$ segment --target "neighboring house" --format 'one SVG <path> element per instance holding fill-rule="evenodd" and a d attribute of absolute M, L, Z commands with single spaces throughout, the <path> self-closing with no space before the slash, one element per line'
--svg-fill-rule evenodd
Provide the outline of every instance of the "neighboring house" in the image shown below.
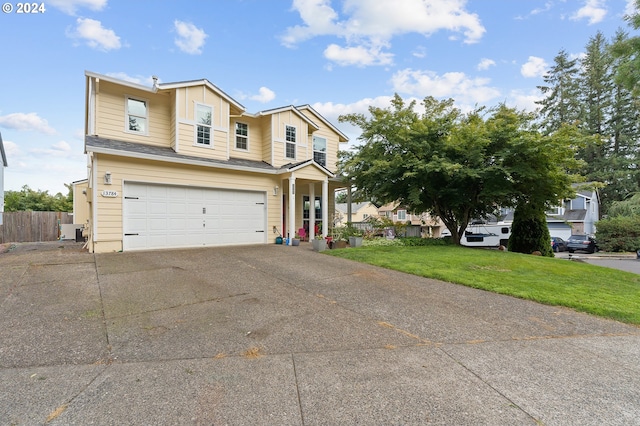
<path fill-rule="evenodd" d="M 600 203 L 598 190 L 592 189 L 579 189 L 586 184 L 573 184 L 577 191 L 575 198 L 568 200 L 564 200 L 562 204 L 547 212 L 547 223 L 549 230 L 551 236 L 567 239 L 572 235 L 576 235 L 585 234 L 590 235 L 596 233 L 596 224 L 599 219 L 599 207 Z M 509 210 L 503 221 L 508 224 L 513 222 L 513 210 Z"/>
<path fill-rule="evenodd" d="M 441 220 L 433 217 L 427 213 L 416 214 L 409 211 L 398 203 L 394 202 L 381 206 L 378 210 L 378 216 L 388 218 L 394 222 L 398 222 L 409 225 L 409 227 L 414 229 L 413 234 L 420 235 L 424 237 L 440 238 L 442 231 L 446 228 Z"/>
<path fill-rule="evenodd" d="M 6 155 L 4 148 L 2 137 L 0 132 L 0 225 L 4 224 L 3 223 L 4 203 L 4 168 L 8 167 Z"/>
<path fill-rule="evenodd" d="M 88 189 L 88 179 L 84 179 L 78 181 L 72 182 L 73 198 L 73 208 L 74 224 L 87 226 L 89 222 L 89 205 L 86 201 L 86 196 Z"/>
<path fill-rule="evenodd" d="M 371 202 L 363 202 L 359 203 L 351 203 L 351 217 L 349 220 L 347 211 L 348 205 L 347 203 L 336 203 L 335 208 L 335 221 L 334 219 L 335 226 L 346 226 L 348 222 L 355 223 L 361 223 L 366 221 L 370 217 L 378 217 L 378 207 Z"/>
<path fill-rule="evenodd" d="M 347 137 L 310 106 L 290 106 L 254 113 L 247 112 L 243 106 L 206 79 L 171 83 L 157 83 L 150 87 L 86 71 L 85 146 L 89 166 L 86 199 L 88 203 L 88 247 L 91 252 L 244 244 L 271 244 L 279 234 L 292 236 L 303 226 L 313 236 L 315 225 L 326 235 L 334 209 L 334 191 L 344 186 L 336 176 L 339 145 L 348 141 Z"/>

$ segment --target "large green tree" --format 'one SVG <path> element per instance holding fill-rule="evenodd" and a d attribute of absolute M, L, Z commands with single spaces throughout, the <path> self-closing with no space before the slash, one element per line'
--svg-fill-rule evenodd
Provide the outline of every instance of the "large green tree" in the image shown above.
<path fill-rule="evenodd" d="M 457 244 L 471 219 L 485 216 L 500 207 L 537 202 L 544 206 L 555 203 L 566 194 L 570 179 L 563 166 L 574 157 L 571 149 L 562 150 L 548 137 L 543 137 L 532 123 L 533 116 L 502 106 L 490 111 L 478 110 L 465 114 L 453 107 L 453 100 L 439 101 L 428 96 L 422 103 L 423 112 L 416 112 L 416 102 L 406 103 L 396 94 L 389 109 L 370 107 L 370 117 L 360 114 L 341 115 L 340 120 L 360 127 L 362 133 L 358 140 L 364 143 L 351 152 L 341 154 L 341 169 L 362 192 L 382 202 L 399 201 L 417 212 L 429 212 L 441 218 L 451 233 L 453 241 Z"/>
<path fill-rule="evenodd" d="M 616 57 L 626 59 L 616 68 L 616 80 L 623 85 L 629 90 L 633 92 L 634 96 L 640 96 L 640 36 L 635 36 L 617 40 L 612 47 L 612 52 Z M 635 13 L 625 17 L 630 26 L 636 30 L 640 29 L 640 0 L 635 0 Z"/>
<path fill-rule="evenodd" d="M 24 185 L 20 191 L 5 191 L 5 211 L 9 212 L 22 211 L 48 211 L 73 212 L 73 192 L 72 185 L 64 184 L 68 191 L 68 195 L 64 196 L 61 192 L 51 196 L 47 191 L 35 190 L 31 189 L 28 185 Z"/>
<path fill-rule="evenodd" d="M 542 120 L 542 127 L 545 133 L 549 134 L 557 130 L 564 124 L 576 124 L 582 115 L 579 97 L 579 87 L 577 83 L 579 73 L 578 62 L 578 58 L 571 59 L 569 55 L 565 50 L 561 50 L 554 59 L 554 64 L 550 70 L 542 77 L 545 84 L 537 88 L 546 96 L 542 100 L 537 102 L 541 107 L 540 113 Z"/>

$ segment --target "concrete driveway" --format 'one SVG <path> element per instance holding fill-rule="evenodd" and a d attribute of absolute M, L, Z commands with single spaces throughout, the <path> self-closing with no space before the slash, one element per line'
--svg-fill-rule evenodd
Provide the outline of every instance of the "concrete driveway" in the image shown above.
<path fill-rule="evenodd" d="M 20 246 L 0 255 L 0 423 L 4 425 L 348 425 L 352 424 L 561 425 L 640 425 L 640 328 L 579 313 L 365 265 L 313 252 L 307 243 L 295 248 L 271 245 L 92 255 L 82 251 L 77 243 L 56 243 L 37 246 Z"/>

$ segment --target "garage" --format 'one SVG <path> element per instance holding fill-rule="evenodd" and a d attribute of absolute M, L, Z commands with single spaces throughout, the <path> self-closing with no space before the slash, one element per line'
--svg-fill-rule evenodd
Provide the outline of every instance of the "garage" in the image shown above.
<path fill-rule="evenodd" d="M 266 208 L 264 192 L 231 190 L 126 182 L 124 186 L 123 213 L 123 250 L 133 250 L 249 244 L 261 244 L 266 242 Z"/>

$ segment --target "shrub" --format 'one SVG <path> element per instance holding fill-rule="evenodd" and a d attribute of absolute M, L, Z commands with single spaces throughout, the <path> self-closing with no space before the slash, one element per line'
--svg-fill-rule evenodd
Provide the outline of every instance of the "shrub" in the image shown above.
<path fill-rule="evenodd" d="M 637 216 L 619 216 L 600 220 L 597 225 L 597 232 L 596 236 L 599 248 L 605 251 L 613 252 L 632 251 L 640 250 L 640 215 Z"/>
<path fill-rule="evenodd" d="M 508 251 L 529 254 L 538 250 L 542 256 L 554 257 L 550 242 L 550 236 L 544 211 L 538 211 L 534 207 L 524 206 L 518 206 L 515 211 L 512 227 L 512 233 L 508 243 Z"/>

